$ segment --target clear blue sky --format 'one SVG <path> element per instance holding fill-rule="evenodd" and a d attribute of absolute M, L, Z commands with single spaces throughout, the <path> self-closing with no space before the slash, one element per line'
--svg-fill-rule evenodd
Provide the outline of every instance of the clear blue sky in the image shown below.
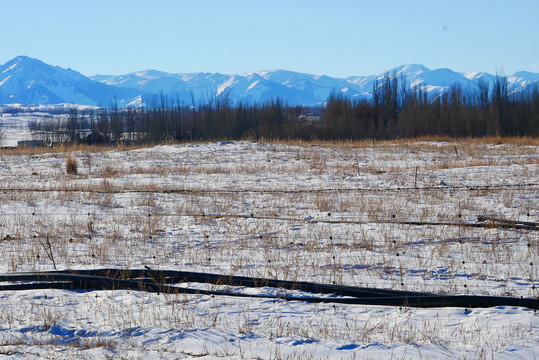
<path fill-rule="evenodd" d="M 460 72 L 470 71 L 503 72 L 507 75 L 519 70 L 539 72 L 539 1 L 535 0 L 400 1 L 348 0 L 271 1 L 137 0 L 0 0 L 1 23 L 0 60 L 2 64 L 19 54 L 34 57 L 53 65 L 72 68 L 86 75 L 101 74 L 122 74 L 139 70 L 156 69 L 171 72 L 210 72 L 235 73 L 261 70 L 284 69 L 339 77 L 376 74 L 402 64 L 421 63 L 430 68 L 447 67 Z"/>

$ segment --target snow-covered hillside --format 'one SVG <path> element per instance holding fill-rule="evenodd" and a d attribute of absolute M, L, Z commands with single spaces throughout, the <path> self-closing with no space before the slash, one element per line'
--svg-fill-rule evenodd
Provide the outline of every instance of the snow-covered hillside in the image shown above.
<path fill-rule="evenodd" d="M 20 103 L 24 105 L 35 104 L 50 104 L 69 103 L 85 105 L 102 105 L 107 106 L 115 97 L 120 101 L 137 96 L 137 92 L 131 89 L 111 87 L 93 80 L 73 70 L 49 65 L 39 60 L 23 56 L 18 56 L 0 67 L 0 104 Z"/>

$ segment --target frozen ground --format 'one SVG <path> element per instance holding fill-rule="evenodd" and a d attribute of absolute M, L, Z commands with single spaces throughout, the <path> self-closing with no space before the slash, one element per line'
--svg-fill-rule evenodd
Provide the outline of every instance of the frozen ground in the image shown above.
<path fill-rule="evenodd" d="M 537 231 L 445 225 L 416 226 L 402 222 L 477 223 L 478 214 L 531 222 L 539 221 L 539 150 L 536 145 L 498 144 L 470 141 L 461 143 L 435 142 L 403 142 L 331 146 L 228 142 L 158 146 L 138 150 L 90 151 L 84 149 L 70 153 L 78 161 L 78 175 L 66 175 L 66 153 L 26 153 L 4 152 L 0 157 L 0 273 L 73 269 L 108 267 L 170 269 L 443 293 L 538 297 L 539 236 Z M 81 292 L 61 290 L 29 290 L 16 292 L 0 292 L 0 355 L 28 358 L 290 358 L 418 358 L 534 358 L 539 352 L 539 317 L 533 310 L 509 307 L 467 309 L 459 308 L 424 309 L 279 301 L 218 296 L 153 294 L 126 290 Z M 255 293 L 275 294 L 276 289 L 262 288 Z"/>

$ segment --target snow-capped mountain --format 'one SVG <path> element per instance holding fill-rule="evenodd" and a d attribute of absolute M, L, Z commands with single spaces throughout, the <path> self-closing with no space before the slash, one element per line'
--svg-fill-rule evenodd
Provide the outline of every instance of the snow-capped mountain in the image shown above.
<path fill-rule="evenodd" d="M 227 75 L 218 73 L 186 73 L 175 74 L 165 73 L 153 70 L 149 70 L 116 76 L 96 75 L 90 78 L 109 85 L 136 89 L 141 92 L 151 94 L 158 94 L 162 92 L 172 98 L 191 103 L 193 97 L 196 103 L 206 101 L 216 96 L 227 96 L 233 103 L 244 102 L 248 103 L 269 101 L 280 98 L 292 105 L 314 105 L 324 103 L 332 91 L 336 90 L 341 91 L 346 95 L 352 97 L 359 96 L 358 92 L 353 89 L 354 85 L 349 83 L 345 80 L 281 70 Z"/>
<path fill-rule="evenodd" d="M 346 78 L 335 78 L 323 75 L 315 75 L 283 70 L 263 71 L 237 74 L 203 73 L 170 73 L 154 70 L 148 70 L 120 75 L 96 75 L 87 77 L 73 70 L 45 64 L 40 60 L 19 56 L 0 67 L 0 104 L 19 103 L 24 105 L 69 103 L 85 105 L 109 105 L 115 97 L 119 106 L 137 106 L 143 103 L 150 106 L 157 101 L 162 93 L 170 99 L 186 104 L 199 103 L 212 100 L 218 97 L 226 97 L 232 104 L 245 103 L 264 102 L 279 98 L 290 105 L 302 105 L 311 106 L 324 104 L 332 92 L 339 92 L 352 99 L 371 99 L 374 84 L 383 80 L 386 74 L 394 74 L 406 79 L 407 87 L 421 86 L 431 93 L 443 93 L 455 84 L 459 84 L 464 90 L 476 90 L 478 81 L 487 81 L 491 86 L 497 77 L 488 73 L 478 72 L 459 73 L 446 68 L 432 70 L 420 64 L 410 64 L 400 66 L 378 75 L 360 76 L 353 76 Z M 515 92 L 539 83 L 539 74 L 521 71 L 507 77 L 509 92 Z"/>
<path fill-rule="evenodd" d="M 23 56 L 18 56 L 0 67 L 0 104 L 13 103 L 19 103 L 24 105 L 33 104 L 53 104 L 68 103 L 86 105 L 109 105 L 115 96 L 120 101 L 138 96 L 138 92 L 131 89 L 112 87 L 93 80 L 73 70 L 49 65 L 39 60 Z"/>

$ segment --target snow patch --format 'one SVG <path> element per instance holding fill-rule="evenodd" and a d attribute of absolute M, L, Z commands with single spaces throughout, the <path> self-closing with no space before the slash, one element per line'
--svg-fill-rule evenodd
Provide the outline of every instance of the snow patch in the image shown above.
<path fill-rule="evenodd" d="M 12 77 L 12 75 L 9 75 L 9 76 L 4 79 L 4 80 L 0 82 L 0 86 L 2 86 L 6 81 Z"/>
<path fill-rule="evenodd" d="M 258 85 L 260 81 L 258 80 L 253 83 L 251 84 L 250 85 L 247 89 L 247 91 L 251 90 L 253 88 L 257 85 Z"/>
<path fill-rule="evenodd" d="M 238 82 L 234 79 L 236 78 L 231 78 L 229 79 L 218 87 L 216 95 L 218 96 L 228 89 L 228 88 L 233 86 L 233 85 Z"/>
<path fill-rule="evenodd" d="M 8 68 L 2 71 L 2 73 L 5 73 L 13 69 L 17 66 L 17 63 L 14 64 Z"/>

